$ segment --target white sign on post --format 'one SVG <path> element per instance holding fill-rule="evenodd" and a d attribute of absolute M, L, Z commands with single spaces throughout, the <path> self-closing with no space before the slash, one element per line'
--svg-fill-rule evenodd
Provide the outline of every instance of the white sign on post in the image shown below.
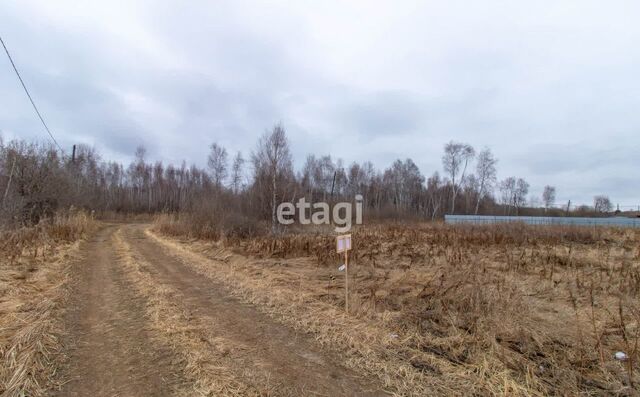
<path fill-rule="evenodd" d="M 351 250 L 351 235 L 350 234 L 348 235 L 336 236 L 336 241 L 337 253 L 341 253 L 346 251 Z"/>

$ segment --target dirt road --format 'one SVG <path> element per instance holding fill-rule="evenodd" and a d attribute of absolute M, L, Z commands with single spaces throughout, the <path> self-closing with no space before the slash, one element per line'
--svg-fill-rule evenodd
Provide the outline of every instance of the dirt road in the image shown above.
<path fill-rule="evenodd" d="M 72 296 L 66 320 L 68 335 L 63 338 L 68 357 L 67 364 L 59 375 L 67 381 L 62 389 L 52 394 L 62 396 L 147 396 L 192 395 L 208 382 L 225 383 L 224 374 L 231 377 L 236 387 L 221 386 L 222 394 L 286 395 L 369 396 L 385 395 L 376 380 L 363 378 L 342 366 L 340 357 L 322 350 L 310 335 L 301 334 L 275 321 L 254 307 L 232 297 L 227 288 L 197 273 L 175 252 L 169 252 L 144 234 L 145 225 L 118 224 L 106 227 L 83 247 L 84 259 L 75 264 Z M 170 307 L 153 308 L 162 303 L 145 293 L 136 280 L 143 280 L 148 291 L 170 291 Z M 159 320 L 168 313 L 170 318 L 182 323 L 169 326 Z M 199 362 L 207 362 L 211 365 L 198 366 L 188 359 L 194 355 L 202 356 Z M 173 341 L 180 335 L 182 342 Z M 183 340 L 196 341 L 191 345 Z"/>

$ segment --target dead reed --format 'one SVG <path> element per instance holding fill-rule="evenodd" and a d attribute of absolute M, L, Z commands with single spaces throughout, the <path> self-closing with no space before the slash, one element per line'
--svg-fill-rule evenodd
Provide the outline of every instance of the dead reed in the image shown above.
<path fill-rule="evenodd" d="M 569 395 L 636 394 L 640 380 L 638 342 L 640 323 L 640 234 L 634 230 L 563 227 L 530 227 L 515 224 L 484 227 L 431 224 L 406 227 L 395 225 L 357 228 L 352 234 L 355 243 L 353 255 L 351 318 L 338 315 L 344 304 L 342 274 L 336 270 L 340 260 L 334 253 L 334 237 L 330 235 L 291 234 L 247 239 L 229 238 L 217 243 L 191 243 L 186 247 L 216 259 L 220 265 L 198 264 L 201 271 L 238 287 L 255 303 L 266 305 L 266 310 L 301 328 L 317 333 L 319 339 L 348 355 L 352 363 L 360 361 L 401 394 L 417 394 L 419 390 L 438 394 Z M 629 359 L 620 362 L 614 359 L 615 352 L 624 351 Z"/>
<path fill-rule="evenodd" d="M 57 368 L 59 348 L 58 337 L 61 331 L 61 314 L 68 291 L 69 262 L 78 252 L 78 240 L 94 229 L 96 225 L 90 217 L 80 212 L 62 215 L 33 227 L 1 231 L 0 243 L 0 396 L 42 396 L 50 386 L 51 379 Z"/>

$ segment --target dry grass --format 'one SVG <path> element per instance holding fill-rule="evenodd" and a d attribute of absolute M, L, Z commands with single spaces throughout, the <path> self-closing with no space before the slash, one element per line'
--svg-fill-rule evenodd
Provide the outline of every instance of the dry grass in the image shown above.
<path fill-rule="evenodd" d="M 426 225 L 418 226 L 381 226 L 355 229 L 350 304 L 352 315 L 343 315 L 344 297 L 343 274 L 335 270 L 341 259 L 334 254 L 334 238 L 329 235 L 286 235 L 275 238 L 228 239 L 221 243 L 193 242 L 183 245 L 155 236 L 159 241 L 180 251 L 198 271 L 238 288 L 238 293 L 288 324 L 310 331 L 327 347 L 344 353 L 349 366 L 377 375 L 391 388 L 401 395 L 447 394 L 514 395 L 637 395 L 640 376 L 638 370 L 640 325 L 640 234 L 634 230 L 546 227 L 507 225 L 489 227 Z M 612 359 L 615 351 L 624 351 L 630 358 L 623 363 Z"/>
<path fill-rule="evenodd" d="M 57 367 L 59 347 L 57 336 L 61 329 L 61 311 L 68 292 L 66 287 L 69 279 L 68 267 L 71 258 L 77 255 L 79 240 L 97 226 L 84 212 L 58 216 L 48 222 L 29 228 L 1 231 L 0 249 L 0 395 L 5 396 L 36 396 L 43 395 Z"/>
<path fill-rule="evenodd" d="M 256 221 L 237 212 L 231 212 L 217 218 L 205 209 L 202 209 L 196 213 L 166 214 L 166 213 L 156 215 L 153 219 L 156 229 L 165 235 L 172 236 L 186 236 L 209 240 L 225 238 L 246 238 L 264 235 L 270 230 L 269 224 Z"/>
<path fill-rule="evenodd" d="M 311 299 L 310 294 L 290 279 L 283 280 L 266 271 L 261 270 L 264 264 L 260 263 L 256 266 L 249 260 L 230 254 L 225 250 L 216 250 L 210 251 L 210 247 L 190 247 L 186 249 L 180 245 L 152 234 L 149 236 L 168 248 L 167 252 L 175 253 L 176 257 L 199 272 L 215 280 L 235 287 L 231 289 L 239 298 L 257 305 L 261 310 L 279 320 L 304 332 L 312 332 L 320 343 L 326 347 L 337 350 L 344 355 L 346 365 L 355 370 L 381 377 L 386 388 L 398 390 L 402 395 L 424 395 L 430 391 L 437 390 L 444 392 L 450 389 L 428 387 L 428 383 L 423 374 L 414 371 L 411 365 L 395 355 L 394 346 L 398 346 L 400 342 L 389 336 L 389 332 L 374 325 L 345 316 L 342 308 Z M 207 251 L 213 261 L 209 260 L 190 251 L 194 249 Z"/>

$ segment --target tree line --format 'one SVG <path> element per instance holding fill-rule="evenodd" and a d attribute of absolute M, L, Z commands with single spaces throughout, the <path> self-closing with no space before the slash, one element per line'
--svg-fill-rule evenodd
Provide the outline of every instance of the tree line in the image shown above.
<path fill-rule="evenodd" d="M 218 143 L 211 143 L 206 168 L 183 162 L 179 165 L 148 161 L 144 147 L 137 148 L 132 162 L 126 166 L 120 163 L 104 160 L 96 150 L 86 145 L 78 145 L 72 155 L 62 154 L 52 146 L 15 140 L 6 143 L 0 138 L 0 185 L 2 196 L 0 219 L 3 223 L 34 223 L 58 210 L 73 206 L 99 212 L 144 213 L 199 213 L 195 220 L 206 224 L 264 221 L 275 223 L 277 205 L 283 201 L 294 201 L 302 197 L 312 202 L 353 201 L 356 194 L 363 195 L 366 214 L 368 218 L 411 218 L 431 220 L 442 218 L 445 213 L 517 215 L 533 211 L 553 213 L 556 191 L 554 186 L 545 187 L 542 197 L 543 207 L 534 209 L 527 208 L 529 185 L 523 178 L 512 176 L 497 181 L 497 159 L 488 147 L 478 152 L 469 144 L 451 141 L 444 146 L 442 158 L 442 175 L 438 170 L 426 178 L 412 159 L 399 159 L 383 170 L 376 169 L 370 161 L 346 163 L 329 155 L 309 155 L 300 169 L 295 172 L 289 142 L 283 125 L 277 124 L 262 135 L 247 157 L 241 152 L 231 155 Z M 592 210 L 603 213 L 611 211 L 611 201 L 605 196 L 596 196 Z"/>

